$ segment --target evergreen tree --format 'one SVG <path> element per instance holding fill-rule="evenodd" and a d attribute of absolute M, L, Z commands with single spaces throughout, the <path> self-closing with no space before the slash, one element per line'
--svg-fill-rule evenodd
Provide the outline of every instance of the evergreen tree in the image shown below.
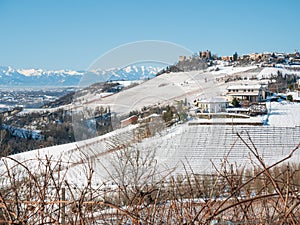
<path fill-rule="evenodd" d="M 230 103 L 235 107 L 240 107 L 240 104 L 237 98 L 233 98 L 232 102 Z"/>

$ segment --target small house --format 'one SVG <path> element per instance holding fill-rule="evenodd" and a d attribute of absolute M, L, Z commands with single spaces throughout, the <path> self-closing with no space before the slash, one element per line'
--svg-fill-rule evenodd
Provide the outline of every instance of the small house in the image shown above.
<path fill-rule="evenodd" d="M 221 98 L 215 98 L 196 100 L 194 102 L 196 107 L 198 107 L 200 113 L 213 113 L 226 112 L 226 108 L 227 108 L 229 103 L 226 99 L 219 97 Z"/>

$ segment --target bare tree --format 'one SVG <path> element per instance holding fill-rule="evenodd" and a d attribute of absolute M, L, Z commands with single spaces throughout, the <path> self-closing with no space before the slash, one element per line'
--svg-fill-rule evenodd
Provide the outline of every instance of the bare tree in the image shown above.
<path fill-rule="evenodd" d="M 111 166 L 104 165 L 109 178 L 95 184 L 95 171 L 93 159 L 83 152 L 82 156 L 81 169 L 84 173 L 83 181 L 80 185 L 67 179 L 68 173 L 74 169 L 76 165 L 71 162 L 47 156 L 40 156 L 35 160 L 19 161 L 12 157 L 6 157 L 1 159 L 0 190 L 0 224 L 165 224 L 222 224 L 226 223 L 249 224 L 300 224 L 300 202 L 299 195 L 300 175 L 299 164 L 292 164 L 288 161 L 299 148 L 299 144 L 286 157 L 270 165 L 265 163 L 250 136 L 246 139 L 238 134 L 237 138 L 241 140 L 248 148 L 250 154 L 249 161 L 251 167 L 239 167 L 228 159 L 232 149 L 228 153 L 220 167 L 215 166 L 215 172 L 211 174 L 197 174 L 188 163 L 184 163 L 185 174 L 177 174 L 172 170 L 163 171 L 161 167 L 157 164 L 155 151 L 150 149 L 142 149 L 135 146 L 127 146 L 110 153 Z"/>

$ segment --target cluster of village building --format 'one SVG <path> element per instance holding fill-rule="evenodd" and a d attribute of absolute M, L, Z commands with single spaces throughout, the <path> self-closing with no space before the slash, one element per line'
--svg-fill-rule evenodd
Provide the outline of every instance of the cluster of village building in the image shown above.
<path fill-rule="evenodd" d="M 211 53 L 211 51 L 207 50 L 205 51 L 201 51 L 193 56 L 180 56 L 179 58 L 179 62 L 189 61 L 194 60 L 196 57 L 200 60 L 210 61 L 211 60 L 220 60 L 228 62 L 234 62 L 242 64 L 243 63 L 262 63 L 259 65 L 264 66 L 274 66 L 278 63 L 280 63 L 292 65 L 300 65 L 300 54 L 297 50 L 293 53 L 281 53 L 275 52 L 253 53 L 240 55 L 236 52 L 232 55 L 226 56 L 222 56 L 218 57 L 217 55 Z"/>

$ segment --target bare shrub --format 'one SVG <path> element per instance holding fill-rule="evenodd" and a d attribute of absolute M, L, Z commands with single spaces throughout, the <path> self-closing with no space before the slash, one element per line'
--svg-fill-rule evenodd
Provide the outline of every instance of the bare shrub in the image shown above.
<path fill-rule="evenodd" d="M 93 178 L 95 173 L 92 161 L 88 156 L 82 154 L 82 168 L 85 182 L 75 185 L 66 178 L 74 165 L 70 162 L 65 162 L 61 159 L 47 157 L 21 162 L 12 157 L 2 158 L 0 180 L 1 184 L 0 193 L 0 224 L 222 224 L 230 222 L 236 224 L 300 224 L 299 204 L 300 164 L 292 164 L 288 162 L 299 146 L 292 150 L 289 155 L 277 162 L 270 165 L 265 164 L 250 137 L 251 146 L 238 133 L 238 136 L 248 148 L 251 155 L 250 162 L 253 166 L 239 168 L 236 164 L 229 162 L 226 156 L 220 168 L 215 167 L 215 174 L 196 174 L 188 163 L 184 164 L 185 174 L 175 174 L 173 170 L 163 170 L 156 164 L 155 151 L 139 149 L 135 147 L 127 147 L 111 153 L 112 163 L 110 168 L 106 168 L 110 183 L 100 182 L 95 185 Z"/>

